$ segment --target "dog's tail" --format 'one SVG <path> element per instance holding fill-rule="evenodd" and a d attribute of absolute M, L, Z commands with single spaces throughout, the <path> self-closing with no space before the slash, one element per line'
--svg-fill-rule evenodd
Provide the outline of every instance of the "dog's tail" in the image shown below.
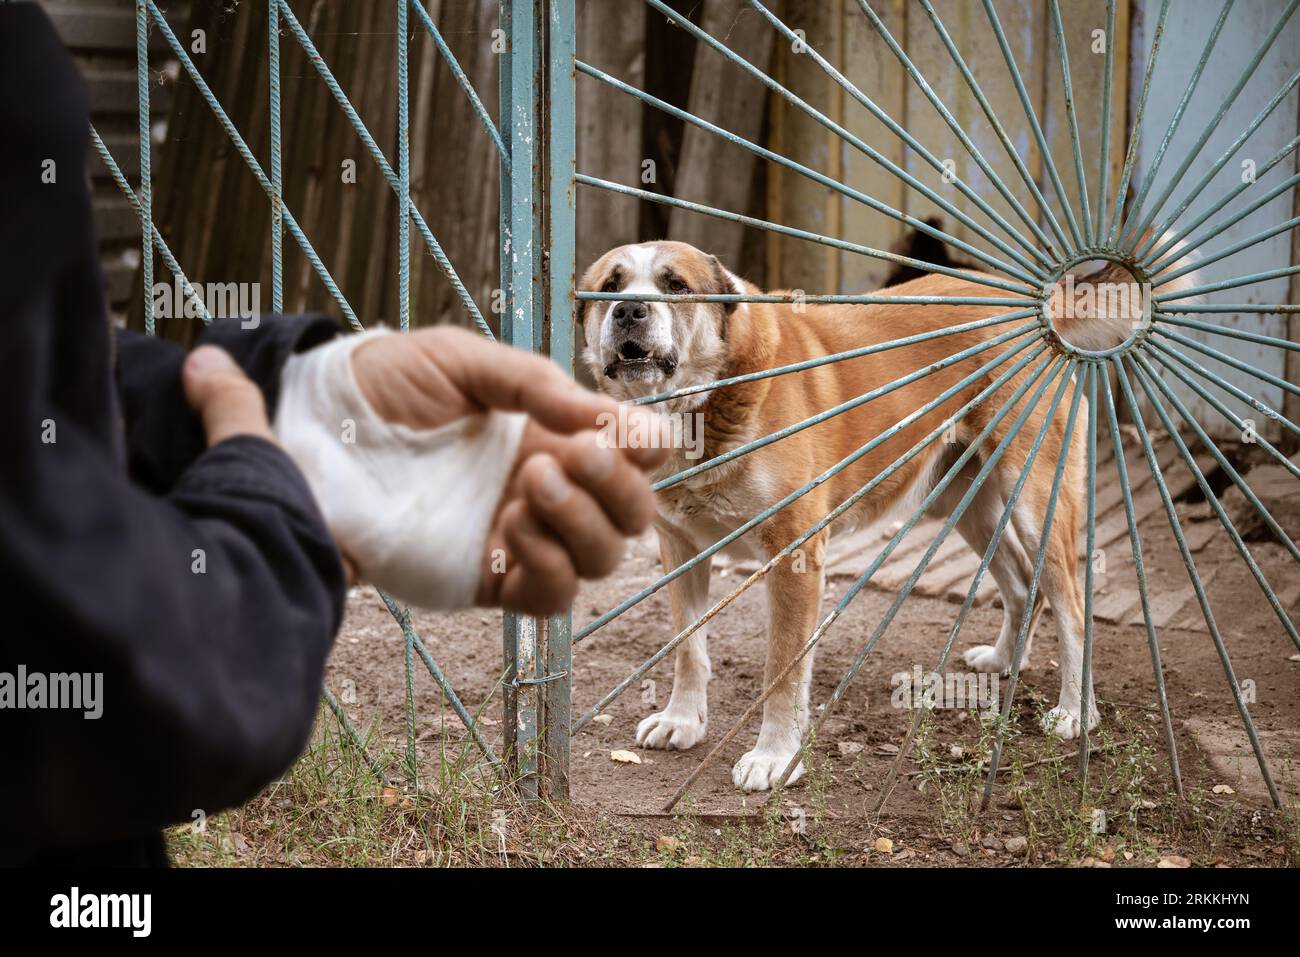
<path fill-rule="evenodd" d="M 1168 281 L 1161 278 L 1183 269 L 1194 261 L 1194 256 L 1181 240 L 1173 243 L 1161 259 L 1173 259 L 1160 272 L 1141 280 L 1123 264 L 1109 261 L 1090 271 L 1087 263 L 1069 272 L 1057 283 L 1050 304 L 1053 321 L 1058 331 L 1074 345 L 1084 349 L 1103 350 L 1122 343 L 1140 324 L 1150 321 L 1154 296 L 1186 291 L 1200 285 L 1197 271 L 1188 271 Z M 1141 249 L 1154 233 L 1148 230 L 1137 247 Z M 1163 245 L 1171 236 L 1166 234 L 1160 238 Z M 1180 302 L 1193 302 L 1193 297 Z"/>

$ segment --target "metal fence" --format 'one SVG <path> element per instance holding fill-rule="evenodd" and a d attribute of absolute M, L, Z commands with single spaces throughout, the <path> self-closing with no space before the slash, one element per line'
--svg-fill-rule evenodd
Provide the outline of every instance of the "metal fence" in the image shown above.
<path fill-rule="evenodd" d="M 1264 780 L 1275 803 L 1279 795 L 1154 447 L 1148 416 L 1154 413 L 1292 643 L 1300 650 L 1300 635 L 1183 436 L 1199 441 L 1296 562 L 1300 551 L 1179 394 L 1184 387 L 1239 431 L 1250 428 L 1233 406 L 1240 402 L 1298 438 L 1300 426 L 1201 362 L 1213 357 L 1251 381 L 1300 397 L 1300 387 L 1189 334 L 1228 337 L 1274 350 L 1300 351 L 1296 342 L 1218 324 L 1216 313 L 1295 314 L 1300 308 L 1289 303 L 1201 303 L 1195 297 L 1298 274 L 1297 265 L 1240 275 L 1182 291 L 1158 291 L 1186 270 L 1169 267 L 1300 182 L 1300 173 L 1267 190 L 1257 178 L 1294 156 L 1300 137 L 1293 139 L 1251 178 L 1202 209 L 1192 204 L 1300 82 L 1300 71 L 1289 78 L 1203 176 L 1170 202 L 1300 2 L 1279 3 L 1273 25 L 1214 110 L 1189 109 L 1215 44 L 1232 28 L 1226 1 L 1171 117 L 1152 117 L 1146 109 L 1172 3 L 1162 0 L 1135 99 L 1133 131 L 1117 130 L 1111 87 L 1114 46 L 1107 42 L 1104 92 L 1098 104 L 1076 103 L 1059 1 L 1049 3 L 1070 131 L 1070 156 L 1054 156 L 993 0 L 981 4 L 1032 138 L 1028 151 L 1018 146 L 931 0 L 917 4 L 991 128 L 1020 181 L 1006 181 L 866 0 L 855 4 L 1001 198 L 1002 212 L 961 176 L 944 180 L 964 198 L 962 207 L 661 0 L 644 0 L 650 10 L 695 39 L 700 55 L 720 56 L 965 227 L 969 240 L 645 92 L 577 58 L 574 0 L 501 0 L 499 127 L 493 120 L 420 2 L 396 0 L 398 103 L 396 167 L 367 129 L 285 0 L 267 2 L 271 145 L 265 170 L 228 117 L 153 0 L 137 2 L 141 183 L 134 191 L 96 133 L 94 143 L 142 219 L 144 314 L 150 317 L 155 253 L 181 286 L 189 288 L 183 270 L 152 223 L 149 151 L 148 33 L 158 30 L 267 194 L 273 214 L 273 306 L 282 306 L 283 231 L 289 233 L 353 327 L 363 326 L 282 199 L 279 52 L 285 36 L 300 44 L 397 195 L 401 326 L 409 322 L 410 224 L 458 291 L 466 311 L 488 336 L 489 326 L 410 197 L 407 95 L 411 11 L 448 63 L 500 155 L 502 341 L 548 355 L 571 371 L 575 306 L 618 295 L 575 291 L 575 192 L 580 187 L 673 207 L 985 287 L 981 296 L 813 295 L 799 301 L 898 305 L 921 309 L 943 304 L 988 307 L 979 321 L 649 397 L 646 406 L 979 329 L 993 330 L 983 342 L 657 482 L 660 491 L 963 362 L 979 368 L 820 474 L 576 632 L 567 614 L 542 621 L 506 614 L 503 625 L 504 755 L 498 756 L 398 604 L 383 596 L 405 637 L 409 771 L 415 774 L 413 669 L 419 656 L 491 765 L 531 797 L 566 797 L 570 733 L 580 729 L 738 597 L 995 395 L 1000 404 L 985 427 L 804 641 L 798 655 L 715 744 L 667 802 L 670 809 L 844 612 L 968 463 L 979 471 L 859 651 L 803 740 L 808 746 L 880 641 L 930 562 L 1035 410 L 1047 410 L 940 653 L 936 671 L 946 666 L 1057 411 L 1066 408 L 1064 444 L 1054 466 L 1046 512 L 985 787 L 986 800 L 997 774 L 1070 446 L 1082 442 L 1086 459 L 1087 556 L 1094 554 L 1100 440 L 1113 446 L 1171 773 L 1181 794 L 1178 759 L 1120 424 L 1127 409 Z M 583 174 L 575 169 L 575 86 L 580 75 L 611 87 L 960 251 L 978 263 L 978 270 L 949 266 Z M 573 649 L 622 613 L 670 584 L 959 395 L 975 393 L 937 427 L 783 548 L 575 719 L 570 704 Z M 1051 301 L 1053 285 L 1071 266 L 1094 258 L 1119 263 L 1155 289 L 1150 314 L 1122 344 L 1096 351 L 1075 346 L 1054 331 Z M 944 160 L 849 79 L 766 3 L 750 0 L 752 10 L 937 174 L 952 176 Z M 1094 609 L 1093 566 L 1086 562 L 1084 576 L 1083 689 L 1091 688 Z M 1201 258 L 1203 265 L 1240 254 L 1300 224 L 1294 217 Z M 1131 203 L 1140 128 L 1152 123 L 1164 131 Z M 1178 163 L 1174 134 L 1205 115 L 1208 119 L 1163 189 L 1155 186 L 1161 165 Z M 639 298 L 678 302 L 772 302 L 793 297 L 666 294 Z M 1079 133 L 1079 115 L 1097 109 L 1101 143 L 1092 148 Z M 1111 136 L 1128 136 L 1122 169 L 1113 183 L 1108 162 Z M 1258 444 L 1297 479 L 1300 469 L 1262 436 Z M 1085 720 L 1079 748 L 1080 779 L 1085 781 L 1090 748 Z M 1098 7 L 1108 37 L 1115 30 L 1115 2 Z M 325 700 L 356 738 L 345 712 L 327 691 Z M 1026 163 L 1032 152 L 1047 179 L 1041 183 Z M 1001 440 L 988 440 L 1006 422 Z"/>

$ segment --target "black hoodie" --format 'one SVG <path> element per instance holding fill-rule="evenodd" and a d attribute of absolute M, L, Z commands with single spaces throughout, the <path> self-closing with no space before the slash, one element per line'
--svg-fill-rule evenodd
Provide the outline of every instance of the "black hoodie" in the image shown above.
<path fill-rule="evenodd" d="M 0 4 L 0 616 L 0 863 L 162 863 L 160 827 L 243 802 L 287 768 L 305 745 L 317 710 L 325 658 L 341 619 L 346 580 L 336 550 L 300 472 L 278 447 L 259 438 L 235 437 L 206 450 L 201 425 L 185 403 L 179 380 L 181 350 L 157 339 L 113 333 L 107 317 L 84 169 L 90 123 L 84 86 L 45 14 L 34 3 Z M 264 317 L 255 329 L 243 330 L 238 320 L 215 321 L 200 340 L 227 348 L 274 404 L 279 371 L 288 355 L 334 336 L 337 326 L 325 317 Z M 102 675 L 101 717 L 89 720 L 81 710 L 18 708 L 14 690 L 20 672 L 28 676 L 22 704 L 36 704 L 34 675 Z"/>

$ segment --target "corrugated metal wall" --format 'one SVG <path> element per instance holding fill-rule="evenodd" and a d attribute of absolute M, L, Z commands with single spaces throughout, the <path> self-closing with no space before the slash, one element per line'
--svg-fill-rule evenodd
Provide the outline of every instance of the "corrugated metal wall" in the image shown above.
<path fill-rule="evenodd" d="M 1153 183 L 1153 195 L 1160 195 L 1254 56 L 1286 5 L 1278 0 L 1236 3 L 1194 94 L 1192 104 Z M 1168 22 L 1148 108 L 1152 121 L 1144 125 L 1140 142 L 1139 169 L 1145 171 L 1153 157 L 1222 6 L 1221 0 L 1179 0 Z M 1293 16 L 1176 188 L 1166 208 L 1173 211 L 1300 66 L 1300 16 Z M 1238 185 L 1251 162 L 1261 167 L 1300 132 L 1300 91 L 1293 89 L 1188 209 L 1190 219 Z M 1250 249 L 1205 267 L 1200 273 L 1204 282 L 1216 282 L 1294 264 L 1293 232 L 1285 232 Z M 1205 245 L 1207 255 L 1298 215 L 1297 192 L 1288 190 Z M 1179 331 L 1281 378 L 1287 374 L 1285 353 L 1281 349 L 1191 330 Z M 1296 278 L 1282 278 L 1206 295 L 1205 302 L 1268 304 L 1298 301 Z M 1294 323 L 1282 315 L 1239 313 L 1196 317 L 1218 324 L 1283 338 L 1295 338 Z M 1246 376 L 1221 362 L 1197 356 L 1207 366 L 1276 409 L 1284 407 L 1282 389 Z M 1300 168 L 1295 153 L 1210 221 L 1211 225 L 1297 172 Z M 1206 402 L 1171 377 L 1169 382 L 1188 406 L 1220 437 L 1241 438 Z M 1135 54 L 1144 60 L 1150 48 L 1152 29 L 1160 5 L 1156 0 L 1136 0 Z M 1228 397 L 1235 412 L 1257 422 L 1257 431 L 1269 439 L 1278 437 L 1281 428 Z M 1289 418 L 1300 409 L 1287 408 Z"/>

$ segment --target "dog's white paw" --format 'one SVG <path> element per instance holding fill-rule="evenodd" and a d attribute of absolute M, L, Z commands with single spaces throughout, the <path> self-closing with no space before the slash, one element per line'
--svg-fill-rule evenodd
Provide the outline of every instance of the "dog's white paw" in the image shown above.
<path fill-rule="evenodd" d="M 667 710 L 650 715 L 639 723 L 636 736 L 637 745 L 644 748 L 666 750 L 686 750 L 692 748 L 704 738 L 707 728 L 707 722 L 695 715 L 675 714 Z"/>
<path fill-rule="evenodd" d="M 797 748 L 786 750 L 755 748 L 742 756 L 733 767 L 732 777 L 734 786 L 743 791 L 749 792 L 769 790 L 778 779 L 797 752 Z M 804 774 L 804 767 L 801 761 L 795 768 L 787 782 L 791 784 L 798 780 Z"/>
<path fill-rule="evenodd" d="M 977 672 L 982 673 L 1004 674 L 1010 669 L 1010 662 L 1000 654 L 995 646 L 987 645 L 978 645 L 966 650 L 963 654 L 963 658 L 968 667 Z"/>
<path fill-rule="evenodd" d="M 1045 732 L 1066 741 L 1075 739 L 1080 735 L 1082 722 L 1080 710 L 1057 706 L 1044 715 L 1042 721 L 1042 726 Z M 1088 728 L 1089 732 L 1095 729 L 1099 723 L 1099 717 L 1094 713 Z"/>

